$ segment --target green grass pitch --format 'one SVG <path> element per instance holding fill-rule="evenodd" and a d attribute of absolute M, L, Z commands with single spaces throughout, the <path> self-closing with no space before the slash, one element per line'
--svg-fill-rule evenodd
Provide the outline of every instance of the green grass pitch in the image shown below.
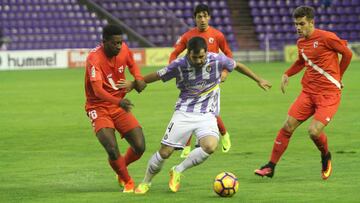
<path fill-rule="evenodd" d="M 267 162 L 276 135 L 286 117 L 287 109 L 300 91 L 300 79 L 302 74 L 292 77 L 286 95 L 282 94 L 279 87 L 282 73 L 290 64 L 280 63 L 255 63 L 247 65 L 260 75 L 272 82 L 273 88 L 268 92 L 262 91 L 255 83 L 236 72 L 232 73 L 226 82 L 222 84 L 221 115 L 231 136 L 233 145 L 228 154 L 222 153 L 220 148 L 203 164 L 185 172 L 180 191 L 174 195 L 168 188 L 168 170 L 181 160 L 177 151 L 165 164 L 162 171 L 155 178 L 151 189 L 148 194 L 141 196 L 121 193 L 111 169 L 108 165 L 106 155 L 93 133 L 89 122 L 84 111 L 84 69 L 21 71 L 4 71 L 0 73 L 0 202 L 52 202 L 66 203 L 72 202 L 207 202 L 360 202 L 359 148 L 360 144 L 359 93 L 360 62 L 353 62 L 345 75 L 342 103 L 337 114 L 326 130 L 330 149 L 333 155 L 333 175 L 326 182 L 320 178 L 320 154 L 307 135 L 308 122 L 304 123 L 294 134 L 287 150 L 278 165 L 273 179 L 255 177 L 253 170 Z M 133 111 L 143 127 L 146 138 L 147 149 L 142 158 L 129 167 L 129 171 L 137 183 L 142 180 L 148 159 L 159 148 L 159 144 L 172 113 L 178 93 L 174 82 L 164 83 L 158 82 L 149 85 L 143 93 L 132 92 L 128 96 L 135 105 Z M 222 171 L 230 171 L 237 175 L 240 182 L 239 193 L 228 199 L 219 197 L 211 190 L 214 177 Z M 126 150 L 127 144 L 122 140 L 118 139 L 122 153 Z M 141 70 L 145 74 L 158 69 L 148 67 Z"/>

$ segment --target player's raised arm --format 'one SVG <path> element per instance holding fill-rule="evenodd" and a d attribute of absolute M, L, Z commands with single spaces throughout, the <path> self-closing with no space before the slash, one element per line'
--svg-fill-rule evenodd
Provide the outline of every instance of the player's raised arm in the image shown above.
<path fill-rule="evenodd" d="M 250 69 L 245 65 L 241 63 L 237 62 L 236 63 L 235 70 L 236 70 L 241 73 L 247 76 L 257 82 L 257 83 L 262 89 L 267 90 L 271 88 L 272 87 L 271 83 L 266 80 L 265 80 L 257 75 Z"/>

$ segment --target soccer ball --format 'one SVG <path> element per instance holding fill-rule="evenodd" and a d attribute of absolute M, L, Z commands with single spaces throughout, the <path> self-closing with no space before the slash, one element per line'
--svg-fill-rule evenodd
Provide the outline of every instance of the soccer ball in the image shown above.
<path fill-rule="evenodd" d="M 234 195 L 238 190 L 239 184 L 237 177 L 232 173 L 228 172 L 222 172 L 215 177 L 213 188 L 215 193 L 222 197 L 230 197 Z"/>

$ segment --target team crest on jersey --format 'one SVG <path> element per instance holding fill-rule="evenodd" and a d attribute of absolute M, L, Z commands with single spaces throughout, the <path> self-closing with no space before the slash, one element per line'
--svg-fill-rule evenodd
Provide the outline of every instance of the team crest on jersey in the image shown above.
<path fill-rule="evenodd" d="M 209 43 L 212 44 L 214 43 L 214 38 L 210 37 L 208 40 Z"/>
<path fill-rule="evenodd" d="M 124 66 L 120 66 L 118 69 L 119 74 L 120 73 L 123 73 L 124 71 Z"/>
<path fill-rule="evenodd" d="M 315 41 L 313 44 L 313 47 L 316 48 L 317 48 L 319 43 L 317 42 L 319 41 Z"/>
<path fill-rule="evenodd" d="M 211 65 L 209 63 L 205 68 L 206 72 L 210 73 L 211 71 Z"/>
<path fill-rule="evenodd" d="M 92 66 L 91 71 L 91 77 L 94 78 L 96 77 L 96 71 L 94 66 Z"/>

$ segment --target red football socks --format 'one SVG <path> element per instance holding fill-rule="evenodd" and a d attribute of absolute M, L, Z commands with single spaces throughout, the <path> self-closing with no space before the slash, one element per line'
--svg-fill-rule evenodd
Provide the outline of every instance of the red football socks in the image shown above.
<path fill-rule="evenodd" d="M 125 160 L 126 166 L 127 166 L 133 162 L 139 159 L 142 155 L 143 154 L 137 154 L 130 146 L 127 150 L 127 151 L 124 158 Z"/>
<path fill-rule="evenodd" d="M 190 146 L 191 142 L 192 135 L 191 134 L 186 144 L 186 146 Z"/>
<path fill-rule="evenodd" d="M 270 161 L 275 164 L 279 161 L 280 158 L 287 148 L 292 133 L 291 133 L 287 131 L 282 128 L 280 131 L 279 131 L 274 143 L 272 152 Z"/>
<path fill-rule="evenodd" d="M 321 132 L 320 136 L 318 137 L 311 137 L 311 138 L 321 153 L 322 155 L 326 155 L 328 152 L 328 148 L 327 137 L 324 132 Z"/>
<path fill-rule="evenodd" d="M 220 116 L 216 116 L 218 128 L 219 128 L 219 131 L 221 135 L 225 135 L 226 133 L 226 129 L 224 124 Z"/>
<path fill-rule="evenodd" d="M 128 172 L 125 161 L 124 157 L 120 156 L 119 156 L 117 160 L 109 160 L 109 163 L 113 169 L 120 177 L 126 184 L 131 178 L 128 173 Z"/>

